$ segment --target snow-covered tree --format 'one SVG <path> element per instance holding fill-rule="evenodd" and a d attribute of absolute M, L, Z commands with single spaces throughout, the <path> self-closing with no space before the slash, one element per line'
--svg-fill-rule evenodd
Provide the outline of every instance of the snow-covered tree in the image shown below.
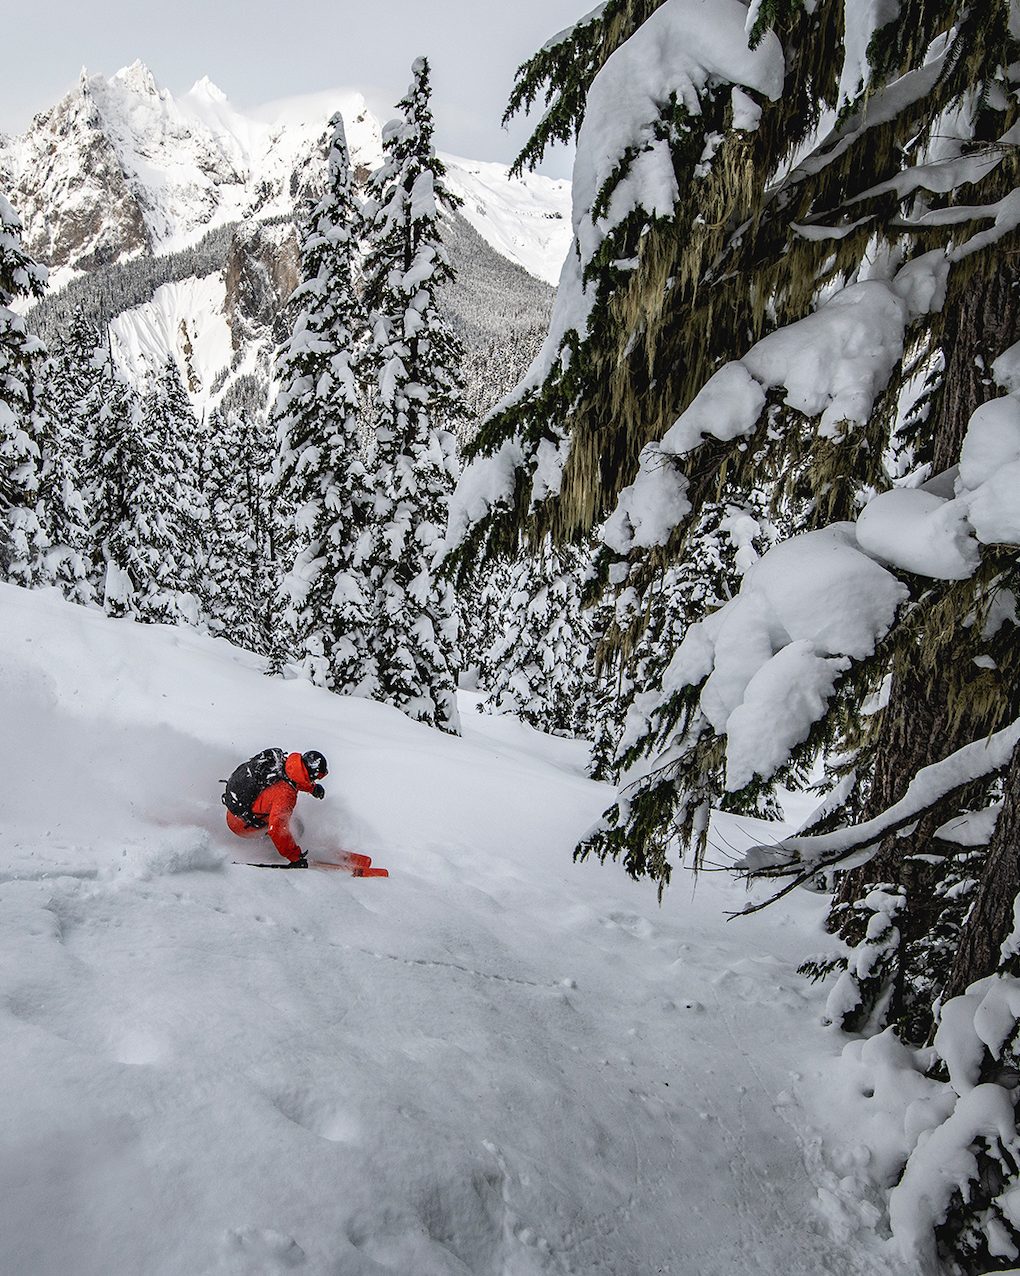
<path fill-rule="evenodd" d="M 671 1 L 642 9 L 616 2 L 602 7 L 521 72 L 524 101 L 562 54 L 567 85 L 550 86 L 549 96 L 574 94 L 579 124 L 574 213 L 575 241 L 543 354 L 528 379 L 483 427 L 452 514 L 451 533 L 461 556 L 480 544 L 502 547 L 506 534 L 580 536 L 605 517 L 600 575 L 623 607 L 645 598 L 669 566 L 701 553 L 712 503 L 777 511 L 783 528 L 808 531 L 855 515 L 874 493 L 903 478 L 885 471 L 902 381 L 916 377 L 920 352 L 932 360 L 945 325 L 944 299 L 962 307 L 978 266 L 995 273 L 995 244 L 1012 230 L 1006 220 L 956 246 L 963 219 L 937 207 L 932 152 L 966 157 L 975 144 L 967 139 L 1008 131 L 1015 105 L 1003 91 L 1002 49 L 1008 50 L 1008 5 L 999 5 L 943 30 L 943 14 L 917 5 L 921 29 L 954 34 L 938 68 L 914 74 L 900 19 L 875 35 L 875 64 L 851 62 L 869 43 L 865 17 L 853 22 L 843 40 L 841 6 L 759 6 L 750 31 L 740 5 L 725 6 L 699 35 L 709 49 L 689 55 L 689 6 Z M 961 183 L 979 179 L 993 195 L 1009 196 L 1004 149 L 991 146 L 950 170 Z M 709 789 L 757 797 L 778 771 L 731 785 L 712 729 L 697 736 L 715 759 Z M 922 438 L 912 446 L 917 461 L 948 470 L 952 443 L 943 432 L 937 459 Z M 889 142 L 926 121 L 927 145 L 904 159 Z M 773 187 L 779 154 L 814 145 L 815 151 Z M 682 699 L 699 701 L 703 673 L 688 696 L 672 682 L 662 690 L 678 710 Z M 660 847 L 631 866 L 669 875 Z M 670 828 L 678 785 L 668 778 L 661 827 Z M 911 76 L 902 103 L 883 87 L 902 72 Z M 831 135 L 816 135 L 827 106 L 841 116 Z M 952 437 L 958 452 L 966 426 L 954 404 Z M 991 307 L 1001 347 L 1004 305 Z M 636 78 L 651 91 L 631 97 L 624 90 Z M 854 695 L 864 696 L 871 679 L 854 677 Z M 798 741 L 802 761 L 819 741 Z"/>
<path fill-rule="evenodd" d="M 84 506 L 83 491 L 86 485 L 83 464 L 102 404 L 103 370 L 107 355 L 102 335 L 81 305 L 71 312 L 69 323 L 60 332 L 55 348 L 48 385 L 48 405 L 56 427 L 55 472 L 59 479 L 65 530 L 63 537 L 75 556 L 66 560 L 64 571 L 73 570 L 73 589 L 66 592 L 82 601 L 94 602 L 95 595 L 91 577 L 95 554 L 89 535 L 90 518 Z"/>
<path fill-rule="evenodd" d="M 481 571 L 466 578 L 460 584 L 458 599 L 462 617 L 462 624 L 459 638 L 463 675 L 474 689 L 481 673 L 484 657 L 497 642 L 501 633 L 506 596 L 510 586 L 513 564 L 503 559 L 484 564 Z"/>
<path fill-rule="evenodd" d="M 64 506 L 73 512 L 74 520 L 70 533 L 80 561 L 76 568 L 82 577 L 77 586 L 80 601 L 95 602 L 101 554 L 92 534 L 94 520 L 88 504 L 89 493 L 93 490 L 95 477 L 89 470 L 89 459 L 93 456 L 95 436 L 104 403 L 109 349 L 103 335 L 91 320 L 83 306 L 76 306 L 58 333 L 48 386 L 48 404 L 56 423 L 57 467 L 65 491 Z"/>
<path fill-rule="evenodd" d="M 15 298 L 39 297 L 45 286 L 45 271 L 30 258 L 22 246 L 20 221 L 10 204 L 0 195 L 0 520 L 0 565 L 6 578 L 24 586 L 57 585 L 76 601 L 87 601 L 90 597 L 82 555 L 84 514 L 74 472 L 59 444 L 58 424 L 51 407 L 52 372 L 43 344 L 28 332 L 24 320 L 9 308 Z"/>
<path fill-rule="evenodd" d="M 545 95 L 548 111 L 523 159 L 532 163 L 549 139 L 577 131 L 573 221 L 575 234 L 544 350 L 523 384 L 483 426 L 450 516 L 454 562 L 547 536 L 577 540 L 604 523 L 597 576 L 616 607 L 618 658 L 628 664 L 641 630 L 666 634 L 627 717 L 622 797 L 579 853 L 622 858 L 629 872 L 668 882 L 675 857 L 704 854 L 712 806 L 753 813 L 775 790 L 820 766 L 822 806 L 806 831 L 747 861 L 754 873 L 790 884 L 838 879 L 832 923 L 850 947 L 830 1010 L 837 1022 L 871 1031 L 892 1023 L 907 1043 L 942 1036 L 953 1115 L 930 1141 L 970 1168 L 931 1184 L 932 1160 L 918 1145 L 903 1170 L 915 1203 L 931 1191 L 930 1243 L 971 1273 L 1013 1265 L 1020 1234 L 1003 1195 L 1017 1179 L 1012 1095 L 995 1080 L 1019 1030 L 1007 951 L 1020 874 L 1004 848 L 1020 793 L 1020 644 L 1017 639 L 1020 449 L 1020 295 L 1011 261 L 1019 243 L 1014 135 L 1020 119 L 1016 5 L 910 1 L 895 7 L 792 0 L 706 7 L 679 0 L 609 0 L 522 68 L 515 103 Z M 676 609 L 672 594 L 719 526 L 711 507 L 723 503 L 770 525 L 732 593 Z M 973 1042 L 948 1027 L 974 1018 L 968 987 L 994 1002 L 1005 1036 L 974 1020 Z M 905 1220 L 892 1198 L 893 1230 Z"/>
<path fill-rule="evenodd" d="M 460 347 L 440 307 L 439 290 L 452 279 L 452 269 L 442 241 L 440 211 L 456 203 L 444 184 L 445 169 L 434 152 L 428 62 L 423 57 L 412 64 L 413 82 L 399 107 L 404 116 L 387 124 L 383 134 L 384 164 L 371 180 L 366 215 L 365 295 L 371 335 L 365 366 L 374 415 L 375 541 L 372 556 L 376 577 L 376 630 L 374 648 L 378 673 L 378 696 L 421 721 L 456 733 L 457 615 L 453 588 L 437 574 L 435 561 L 447 519 L 448 500 L 457 473 L 453 429 L 461 414 Z"/>
<path fill-rule="evenodd" d="M 110 358 L 103 373 L 102 405 L 86 450 L 86 504 L 92 520 L 90 536 L 96 555 L 94 570 L 96 592 L 107 614 L 153 622 L 180 623 L 182 619 L 182 596 L 167 565 L 175 564 L 178 546 L 174 528 L 175 510 L 165 505 L 165 486 L 161 481 L 162 462 L 155 453 L 154 441 L 163 438 L 162 422 L 155 420 L 153 403 L 149 404 L 148 431 L 143 420 L 143 405 L 134 389 L 123 380 Z"/>
<path fill-rule="evenodd" d="M 59 336 L 53 343 L 53 366 L 49 389 L 49 407 L 58 424 L 62 450 L 77 455 L 77 465 L 81 465 L 81 454 L 88 432 L 89 422 L 98 410 L 98 396 L 108 355 L 102 334 L 83 306 L 79 305 L 72 310 L 67 323 L 59 331 Z"/>
<path fill-rule="evenodd" d="M 560 735 L 585 735 L 592 725 L 595 694 L 595 666 L 592 631 L 579 599 L 586 563 L 584 553 L 572 547 L 557 548 L 547 543 L 537 556 L 522 555 L 511 569 L 509 581 L 503 593 L 498 636 L 481 657 L 480 679 L 488 694 L 482 706 L 486 712 L 512 713 L 540 730 Z"/>
<path fill-rule="evenodd" d="M 147 578 L 149 566 L 141 560 L 133 525 L 144 513 L 148 492 L 146 481 L 148 466 L 139 428 L 140 407 L 136 393 L 119 377 L 108 354 L 102 385 L 102 405 L 86 443 L 85 466 L 87 477 L 85 500 L 91 521 L 90 540 L 94 548 L 93 574 L 96 594 L 108 616 L 134 615 L 135 581 Z"/>
<path fill-rule="evenodd" d="M 33 502 L 38 482 L 37 473 L 39 449 L 36 439 L 37 425 L 33 415 L 37 407 L 38 384 L 45 355 L 41 343 L 28 333 L 24 320 L 9 307 L 18 298 L 40 296 L 45 287 L 46 273 L 25 251 L 21 237 L 21 221 L 8 201 L 0 195 L 0 502 L 5 524 L 5 569 L 9 563 L 10 520 L 15 511 L 28 508 Z"/>
<path fill-rule="evenodd" d="M 275 571 L 269 561 L 268 488 L 272 450 L 268 431 L 254 415 L 228 410 L 225 414 L 213 413 L 209 423 L 209 442 L 203 482 L 204 501 L 210 515 L 204 540 L 207 550 L 201 609 L 212 630 L 238 645 L 263 654 L 270 653 L 276 584 Z"/>
<path fill-rule="evenodd" d="M 743 502 L 721 500 L 706 502 L 682 557 L 663 566 L 661 573 L 650 574 L 641 585 L 603 596 L 595 621 L 603 703 L 598 715 L 592 772 L 599 778 L 619 778 L 647 754 L 649 738 L 663 739 L 673 723 L 671 703 L 651 690 L 661 686 L 668 666 L 688 627 L 699 617 L 724 605 L 739 589 L 742 578 L 780 533 L 759 493 L 751 492 Z M 761 816 L 777 813 L 768 791 L 758 795 L 754 813 Z M 598 561 L 600 571 L 620 572 L 603 553 Z M 607 677 L 616 690 L 607 696 Z"/>
<path fill-rule="evenodd" d="M 302 282 L 289 302 L 296 315 L 291 337 L 278 356 L 277 378 L 280 386 L 273 413 L 279 441 L 274 488 L 279 505 L 293 516 L 284 545 L 291 550 L 290 569 L 283 580 L 277 660 L 295 658 L 307 678 L 340 694 L 373 695 L 378 687 L 371 644 L 373 598 L 370 571 L 372 491 L 361 453 L 358 366 L 365 343 L 366 321 L 356 285 L 356 260 L 360 218 L 341 115 L 331 118 L 326 189 L 307 214 L 301 249 Z"/>
<path fill-rule="evenodd" d="M 202 445 L 198 432 L 198 424 L 175 362 L 169 358 L 142 399 L 140 420 L 141 444 L 145 452 L 151 506 L 147 519 L 149 539 L 147 553 L 151 566 L 151 577 L 138 597 L 138 615 L 145 620 L 196 625 L 200 622 L 198 597 L 202 589 L 207 519 L 199 473 Z"/>
<path fill-rule="evenodd" d="M 35 581 L 39 584 L 52 584 L 59 588 L 69 600 L 87 605 L 95 604 L 95 596 L 90 577 L 91 549 L 89 538 L 89 521 L 81 489 L 81 458 L 82 436 L 76 431 L 66 434 L 64 423 L 53 410 L 51 403 L 56 372 L 51 364 L 43 384 L 44 406 L 42 410 L 44 429 L 36 506 L 38 523 L 45 531 L 46 550 L 36 558 Z"/>

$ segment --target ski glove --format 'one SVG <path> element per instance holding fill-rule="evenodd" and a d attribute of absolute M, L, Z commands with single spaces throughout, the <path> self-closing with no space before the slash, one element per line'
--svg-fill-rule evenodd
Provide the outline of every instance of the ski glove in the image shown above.
<path fill-rule="evenodd" d="M 322 800 L 325 796 L 325 791 L 323 785 L 316 783 L 311 791 L 311 794 L 314 798 Z"/>

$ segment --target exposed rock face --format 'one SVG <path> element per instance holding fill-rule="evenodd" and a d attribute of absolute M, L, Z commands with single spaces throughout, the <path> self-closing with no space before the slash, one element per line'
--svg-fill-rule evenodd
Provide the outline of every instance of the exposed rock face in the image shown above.
<path fill-rule="evenodd" d="M 22 217 L 28 251 L 51 267 L 72 266 L 86 271 L 151 249 L 140 202 L 129 186 L 87 82 L 83 82 L 52 109 L 36 117 L 30 130 L 20 139 L 8 139 L 2 151 L 11 191 L 10 199 Z"/>
<path fill-rule="evenodd" d="M 251 166 L 243 147 L 229 130 L 210 128 L 202 116 L 188 111 L 189 97 L 177 100 L 166 90 L 159 87 L 148 68 L 138 61 L 109 79 L 95 75 L 87 81 L 120 166 L 142 209 L 153 250 L 160 251 L 181 244 L 201 228 L 225 219 L 218 214 L 233 204 L 249 179 Z M 203 101 L 207 108 L 213 104 L 205 87 Z"/>
<path fill-rule="evenodd" d="M 49 267 L 89 271 L 143 254 L 162 256 L 192 247 L 217 228 L 251 220 L 289 219 L 324 185 L 328 121 L 336 110 L 343 115 L 354 174 L 362 184 L 382 161 L 381 128 L 358 92 L 339 90 L 275 103 L 246 115 L 234 109 L 221 91 L 205 77 L 179 98 L 159 86 L 149 70 L 138 62 L 108 78 L 83 72 L 78 86 L 50 111 L 40 114 L 22 137 L 0 139 L 0 186 L 22 217 L 30 250 Z M 463 216 L 497 252 L 549 283 L 555 283 L 571 238 L 569 183 L 529 173 L 512 179 L 504 165 L 444 156 L 449 187 L 463 202 Z"/>
<path fill-rule="evenodd" d="M 234 351 L 238 352 L 267 331 L 271 331 L 274 342 L 279 343 L 287 338 L 287 325 L 284 319 L 285 303 L 299 282 L 299 250 L 297 236 L 292 224 L 252 224 L 238 229 L 230 248 L 225 271 L 226 296 L 225 309 L 231 332 Z"/>
<path fill-rule="evenodd" d="M 366 174 L 381 161 L 381 133 L 359 94 L 342 91 L 267 109 L 271 118 L 242 116 L 206 78 L 178 99 L 157 84 L 147 67 L 138 62 L 108 78 L 83 74 L 77 87 L 52 109 L 38 116 L 21 138 L 0 138 L 0 183 L 23 220 L 29 249 L 48 266 L 90 271 L 143 252 L 161 255 L 194 245 L 212 228 L 252 219 L 289 217 L 307 195 L 323 186 L 328 121 L 334 109 L 344 113 L 354 166 Z"/>

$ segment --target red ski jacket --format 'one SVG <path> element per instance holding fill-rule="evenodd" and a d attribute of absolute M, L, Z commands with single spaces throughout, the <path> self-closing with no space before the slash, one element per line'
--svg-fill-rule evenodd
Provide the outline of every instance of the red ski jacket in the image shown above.
<path fill-rule="evenodd" d="M 253 804 L 252 809 L 254 814 L 266 820 L 268 826 L 265 830 L 278 852 L 291 863 L 301 856 L 301 849 L 290 833 L 290 818 L 296 804 L 298 792 L 311 793 L 315 783 L 310 776 L 300 753 L 295 752 L 288 755 L 285 762 L 285 771 L 289 780 L 279 780 L 262 791 Z M 228 810 L 227 823 L 232 832 L 241 836 L 250 836 L 264 831 L 249 829 L 241 818 Z"/>

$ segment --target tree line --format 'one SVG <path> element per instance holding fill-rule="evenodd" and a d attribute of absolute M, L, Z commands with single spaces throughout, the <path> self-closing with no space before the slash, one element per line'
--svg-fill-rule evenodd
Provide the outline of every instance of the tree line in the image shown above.
<path fill-rule="evenodd" d="M 361 199 L 352 179 L 341 118 L 330 120 L 326 190 L 303 210 L 300 227 L 301 283 L 286 308 L 290 336 L 275 356 L 276 397 L 266 420 L 262 378 L 241 377 L 206 420 L 196 419 L 172 358 L 139 390 L 123 377 L 112 356 L 105 323 L 126 304 L 144 299 L 157 284 L 221 263 L 231 237 L 224 229 L 196 248 L 146 269 L 72 282 L 57 303 L 43 297 L 44 274 L 24 252 L 16 212 L 0 203 L 0 335 L 4 536 L 0 559 L 4 579 L 27 586 L 57 585 L 72 600 L 146 622 L 196 625 L 266 656 L 273 672 L 289 667 L 336 692 L 378 696 L 447 731 L 457 729 L 458 610 L 451 584 L 439 574 L 438 553 L 457 467 L 455 437 L 473 408 L 460 373 L 465 356 L 456 331 L 473 336 L 472 301 L 450 293 L 454 275 L 443 236 L 453 232 L 458 251 L 471 252 L 476 235 L 450 218 L 457 202 L 443 185 L 443 167 L 434 154 L 427 62 L 419 60 L 400 118 L 386 130 L 384 164 Z M 504 311 L 512 324 L 540 322 L 541 296 L 479 300 L 489 326 Z M 15 299 L 41 298 L 31 321 L 46 332 L 52 355 L 10 306 Z M 489 631 L 476 625 L 464 637 L 480 658 L 496 638 L 496 610 Z M 505 342 L 506 350 L 474 352 L 487 369 L 494 358 L 523 359 L 521 342 Z"/>

